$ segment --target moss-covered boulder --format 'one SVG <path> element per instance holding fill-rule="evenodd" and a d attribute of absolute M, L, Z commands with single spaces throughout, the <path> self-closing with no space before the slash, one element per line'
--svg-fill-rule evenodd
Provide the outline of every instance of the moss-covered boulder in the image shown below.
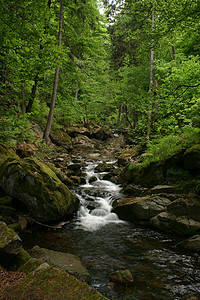
<path fill-rule="evenodd" d="M 50 136 L 51 141 L 58 146 L 61 146 L 68 150 L 72 150 L 73 149 L 72 144 L 71 137 L 65 132 L 57 132 L 51 131 Z"/>
<path fill-rule="evenodd" d="M 119 271 L 115 271 L 109 274 L 110 280 L 110 281 L 115 283 L 119 283 L 123 285 L 131 285 L 135 282 L 134 281 L 131 271 L 130 273 L 130 270 L 117 270 Z"/>
<path fill-rule="evenodd" d="M 31 257 L 27 251 L 22 248 L 21 248 L 20 252 L 12 259 L 9 265 L 9 266 L 11 269 L 16 271 L 17 270 L 29 260 L 31 259 Z"/>
<path fill-rule="evenodd" d="M 200 145 L 198 144 L 186 150 L 184 154 L 184 165 L 185 169 L 190 171 L 197 170 L 199 171 L 200 169 Z"/>
<path fill-rule="evenodd" d="M 75 195 L 71 193 L 65 184 L 63 184 L 53 171 L 47 166 L 34 158 L 26 158 L 22 160 L 14 153 L 13 155 L 7 155 L 4 151 L 2 155 L 0 150 L 0 187 L 4 190 L 6 194 L 19 200 L 24 204 L 35 219 L 42 222 L 47 222 L 56 220 L 68 215 L 70 215 L 78 209 L 79 205 L 79 200 Z M 10 154 L 10 149 L 7 153 Z"/>
<path fill-rule="evenodd" d="M 161 162 L 152 162 L 147 165 L 139 164 L 132 164 L 124 168 L 121 173 L 120 176 L 122 182 L 134 183 L 134 184 L 143 186 L 148 187 L 152 187 L 156 185 L 160 184 L 164 181 L 165 177 L 165 167 L 163 163 Z"/>
<path fill-rule="evenodd" d="M 35 270 L 27 275 L 27 276 L 14 286 L 5 289 L 1 295 L 1 299 L 4 300 L 10 299 L 11 300 L 25 300 L 30 299 L 51 300 L 55 299 L 64 300 L 68 299 L 69 300 L 85 299 L 86 300 L 102 300 L 107 299 L 98 292 L 88 285 L 78 280 L 74 277 L 68 274 L 62 270 L 58 270 L 54 268 L 49 266 L 47 263 L 43 263 Z"/>
<path fill-rule="evenodd" d="M 28 260 L 22 265 L 20 267 L 18 270 L 20 272 L 24 272 L 22 273 L 28 274 L 32 272 L 38 268 L 42 263 L 43 265 L 43 262 L 35 258 L 31 258 Z"/>
<path fill-rule="evenodd" d="M 16 233 L 4 223 L 5 222 L 0 221 L 0 264 L 3 266 L 7 266 L 12 258 L 18 254 L 21 250 L 22 246 L 21 240 L 17 233 Z"/>
<path fill-rule="evenodd" d="M 55 267 L 66 271 L 80 280 L 84 282 L 90 283 L 91 279 L 90 275 L 86 268 L 83 265 L 80 259 L 80 258 L 75 255 L 68 253 L 59 252 L 50 250 L 48 249 L 38 247 L 40 246 L 36 246 L 32 248 L 32 249 L 28 251 L 31 256 L 32 257 L 38 259 L 51 265 Z"/>
<path fill-rule="evenodd" d="M 170 202 L 167 198 L 163 198 L 155 195 L 155 196 L 134 197 L 125 199 L 118 203 L 116 207 L 112 211 L 117 214 L 121 219 L 129 221 L 134 223 L 140 221 L 148 221 L 153 217 L 164 211 L 165 211 L 167 206 Z"/>

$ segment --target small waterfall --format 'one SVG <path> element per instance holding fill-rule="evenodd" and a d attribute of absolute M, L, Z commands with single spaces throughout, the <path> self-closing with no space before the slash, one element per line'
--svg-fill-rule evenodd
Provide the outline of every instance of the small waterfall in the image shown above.
<path fill-rule="evenodd" d="M 78 214 L 78 219 L 76 223 L 78 228 L 81 228 L 86 231 L 95 231 L 106 225 L 110 223 L 122 223 L 123 221 L 119 220 L 118 216 L 114 213 L 111 212 L 112 208 L 112 202 L 122 197 L 122 194 L 120 194 L 121 187 L 107 180 L 102 179 L 106 172 L 96 173 L 95 169 L 98 165 L 90 163 L 85 169 L 86 175 L 86 184 L 80 186 L 80 189 L 77 195 L 79 197 L 81 204 Z"/>

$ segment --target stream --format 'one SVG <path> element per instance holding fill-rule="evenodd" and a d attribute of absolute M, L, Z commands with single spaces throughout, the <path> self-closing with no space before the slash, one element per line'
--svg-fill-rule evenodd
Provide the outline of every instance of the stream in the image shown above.
<path fill-rule="evenodd" d="M 57 251 L 73 253 L 79 256 L 90 273 L 92 278 L 92 286 L 102 294 L 110 299 L 132 299 L 149 300 L 153 299 L 158 300 L 181 299 L 183 296 L 196 291 L 200 291 L 200 260 L 198 255 L 179 251 L 174 247 L 179 240 L 176 236 L 158 232 L 148 228 L 122 221 L 111 211 L 113 202 L 122 199 L 123 195 L 120 193 L 121 187 L 107 180 L 103 180 L 104 173 L 98 173 L 94 170 L 98 163 L 88 162 L 85 168 L 86 178 L 86 183 L 73 190 L 78 196 L 81 202 L 81 206 L 79 211 L 70 224 L 65 225 L 62 229 L 56 230 L 49 230 L 39 227 L 31 233 L 27 232 L 23 234 L 24 248 L 31 248 L 36 245 Z M 133 287 L 125 287 L 118 285 L 109 284 L 109 273 L 118 270 L 124 270 L 128 269 L 133 273 L 134 283 Z"/>

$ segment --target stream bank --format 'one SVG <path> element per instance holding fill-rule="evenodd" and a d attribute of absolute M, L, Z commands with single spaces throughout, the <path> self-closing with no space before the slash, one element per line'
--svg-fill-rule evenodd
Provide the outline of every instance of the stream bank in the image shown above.
<path fill-rule="evenodd" d="M 29 249 L 36 245 L 45 248 L 66 253 L 72 253 L 79 256 L 91 274 L 93 287 L 109 298 L 116 299 L 131 298 L 135 294 L 138 299 L 180 299 L 188 293 L 199 291 L 198 281 L 199 261 L 197 256 L 187 252 L 182 252 L 174 247 L 181 240 L 177 237 L 157 232 L 147 227 L 152 216 L 152 211 L 162 213 L 158 208 L 165 211 L 165 207 L 176 200 L 177 194 L 166 188 L 165 192 L 157 187 L 125 186 L 124 191 L 130 196 L 134 198 L 127 210 L 132 211 L 132 203 L 143 203 L 133 197 L 144 196 L 143 214 L 139 208 L 138 216 L 142 216 L 140 220 L 134 217 L 132 221 L 135 225 L 121 220 L 111 210 L 113 205 L 117 207 L 118 204 L 125 200 L 118 185 L 122 176 L 123 172 L 119 172 L 119 165 L 122 163 L 124 169 L 124 162 L 121 156 L 120 160 L 112 161 L 113 158 L 117 158 L 125 145 L 122 136 L 107 137 L 103 142 L 97 139 L 92 139 L 85 135 L 80 134 L 73 138 L 75 147 L 72 152 L 60 152 L 52 159 L 45 158 L 65 172 L 64 175 L 54 170 L 62 181 L 68 182 L 70 189 L 79 199 L 82 209 L 79 214 L 72 217 L 69 224 L 64 225 L 62 229 L 48 227 L 44 229 L 35 225 L 25 229 L 21 235 L 24 248 Z M 129 269 L 133 275 L 134 283 L 128 290 L 122 285 L 109 283 L 109 274 L 115 271 Z M 133 151 L 130 156 L 126 158 L 128 162 L 136 159 Z M 161 194 L 162 206 L 156 197 L 156 193 Z M 165 270 L 165 275 L 160 273 L 160 269 Z M 168 197 L 170 202 L 164 202 Z M 99 220 L 96 224 L 93 219 Z M 157 209 L 154 208 L 157 201 Z M 28 232 L 32 227 L 32 233 Z M 93 229 L 88 231 L 88 227 Z M 151 198 L 154 193 L 154 199 Z M 66 176 L 70 177 L 69 181 Z"/>

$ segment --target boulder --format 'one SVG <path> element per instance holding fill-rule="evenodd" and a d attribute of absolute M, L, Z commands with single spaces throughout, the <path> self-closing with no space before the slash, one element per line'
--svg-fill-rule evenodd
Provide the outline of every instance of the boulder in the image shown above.
<path fill-rule="evenodd" d="M 9 267 L 13 270 L 17 270 L 29 260 L 31 259 L 31 257 L 28 253 L 27 251 L 22 248 L 21 248 L 20 252 L 12 259 L 9 265 Z"/>
<path fill-rule="evenodd" d="M 177 244 L 178 247 L 192 251 L 200 252 L 200 235 L 194 235 L 196 236 L 192 236 L 192 237 Z"/>
<path fill-rule="evenodd" d="M 123 285 L 131 285 L 135 282 L 134 281 L 133 277 L 130 271 L 128 270 L 120 270 L 113 272 L 109 274 L 110 280 L 110 281 L 115 283 L 119 283 Z"/>
<path fill-rule="evenodd" d="M 89 148 L 93 148 L 91 149 L 95 148 L 95 142 L 91 140 L 91 139 L 86 136 L 82 135 L 78 135 L 74 138 L 73 142 L 73 146 L 77 148 L 84 148 L 88 149 Z"/>
<path fill-rule="evenodd" d="M 91 135 L 91 137 L 96 139 L 104 141 L 107 140 L 107 139 L 112 137 L 112 135 L 109 129 L 107 129 L 103 127 L 98 127 L 100 128 L 95 129 Z"/>
<path fill-rule="evenodd" d="M 164 173 L 164 164 L 161 162 L 152 162 L 147 165 L 143 165 L 138 163 L 136 164 L 131 164 L 123 169 L 120 175 L 121 181 L 124 182 L 132 183 L 138 185 L 140 185 L 146 187 L 152 187 L 159 184 L 162 184 L 165 178 Z"/>
<path fill-rule="evenodd" d="M 118 203 L 116 207 L 112 211 L 117 214 L 121 219 L 133 222 L 133 223 L 139 221 L 148 221 L 153 217 L 166 210 L 166 206 L 171 202 L 166 198 L 163 198 L 155 195 L 155 196 L 134 197 L 125 199 Z"/>
<path fill-rule="evenodd" d="M 3 267 L 4 266 L 8 265 L 11 259 L 19 253 L 20 253 L 22 246 L 21 240 L 17 233 L 16 233 L 4 223 L 5 222 L 0 221 L 0 263 Z"/>
<path fill-rule="evenodd" d="M 200 232 L 200 223 L 191 219 L 190 220 L 187 216 L 183 216 L 177 217 L 174 215 L 170 214 L 167 212 L 162 212 L 156 216 L 151 219 L 150 222 L 152 226 L 160 230 L 167 232 L 172 232 L 179 235 L 184 236 L 190 236 Z"/>
<path fill-rule="evenodd" d="M 184 154 L 184 165 L 185 169 L 191 171 L 200 170 L 200 145 L 198 144 L 186 150 Z"/>
<path fill-rule="evenodd" d="M 42 263 L 43 265 L 43 262 L 35 258 L 31 258 L 28 260 L 22 265 L 20 267 L 18 270 L 20 272 L 24 272 L 22 273 L 28 274 L 32 272 L 38 268 Z"/>
<path fill-rule="evenodd" d="M 34 156 L 33 146 L 24 142 L 19 144 L 18 143 L 16 152 L 20 157 L 24 158 L 22 157 L 30 157 Z"/>
<path fill-rule="evenodd" d="M 47 299 L 72 300 L 78 299 L 103 300 L 108 298 L 103 296 L 98 292 L 88 285 L 78 280 L 74 277 L 68 274 L 62 270 L 58 270 L 50 266 L 46 263 L 43 263 L 36 269 L 18 282 L 13 286 L 6 288 L 1 294 L 1 299 L 4 300 L 10 299 L 11 300 L 17 300 L 38 299 L 43 300 Z"/>
<path fill-rule="evenodd" d="M 137 156 L 137 152 L 133 149 L 126 149 L 126 150 L 122 152 L 122 153 L 118 158 L 118 165 L 121 166 L 125 166 L 130 160 L 131 162 L 131 159 Z"/>
<path fill-rule="evenodd" d="M 79 257 L 76 256 L 72 254 L 54 251 L 48 249 L 42 248 L 38 247 L 40 246 L 35 246 L 30 250 L 28 251 L 31 256 L 32 257 L 38 259 L 51 265 L 59 269 L 65 270 L 66 271 L 80 280 L 84 282 L 90 283 L 91 279 L 90 275 L 86 268 L 83 265 Z"/>
<path fill-rule="evenodd" d="M 33 158 L 26 158 L 22 160 L 14 153 L 12 156 L 9 149 L 7 156 L 0 148 L 0 186 L 4 191 L 7 194 L 12 197 L 17 199 L 24 204 L 35 219 L 42 222 L 48 222 L 57 220 L 67 215 L 70 215 L 78 209 L 79 205 L 79 201 L 77 197 L 69 191 L 66 185 L 62 183 L 53 171 L 46 165 Z"/>
<path fill-rule="evenodd" d="M 71 137 L 65 132 L 57 132 L 51 131 L 50 136 L 50 138 L 53 143 L 58 146 L 61 146 L 67 150 L 71 150 L 73 149 L 72 144 Z"/>

